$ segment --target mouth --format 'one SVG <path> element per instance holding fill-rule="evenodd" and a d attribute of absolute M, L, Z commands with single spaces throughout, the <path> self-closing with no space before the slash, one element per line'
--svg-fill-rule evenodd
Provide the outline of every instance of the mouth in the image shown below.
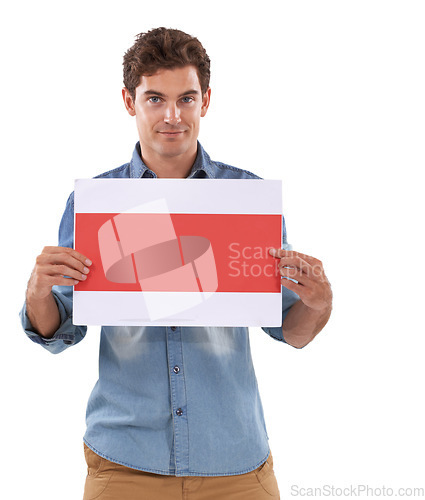
<path fill-rule="evenodd" d="M 176 137 L 184 133 L 184 131 L 159 131 L 158 133 L 166 137 Z"/>

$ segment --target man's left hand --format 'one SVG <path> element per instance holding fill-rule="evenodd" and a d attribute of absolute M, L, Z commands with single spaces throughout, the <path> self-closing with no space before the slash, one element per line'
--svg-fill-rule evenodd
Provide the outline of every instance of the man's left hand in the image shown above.
<path fill-rule="evenodd" d="M 297 252 L 280 249 L 270 249 L 269 253 L 273 256 L 280 259 L 278 266 L 282 275 L 281 284 L 285 287 L 297 293 L 303 303 L 308 307 L 317 311 L 329 309 L 332 307 L 332 293 L 330 284 L 325 274 L 322 262 L 316 258 Z M 297 283 L 285 278 L 290 278 L 297 281 Z"/>

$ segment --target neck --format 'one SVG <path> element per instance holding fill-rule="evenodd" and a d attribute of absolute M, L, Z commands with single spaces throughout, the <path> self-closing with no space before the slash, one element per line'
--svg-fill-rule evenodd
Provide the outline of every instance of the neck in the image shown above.
<path fill-rule="evenodd" d="M 158 154 L 158 153 L 147 148 L 141 148 L 141 153 L 142 159 L 146 166 L 156 174 L 158 178 L 184 178 L 188 177 L 197 156 L 197 143 L 195 143 L 194 148 L 179 155 L 170 155 L 170 156 Z"/>

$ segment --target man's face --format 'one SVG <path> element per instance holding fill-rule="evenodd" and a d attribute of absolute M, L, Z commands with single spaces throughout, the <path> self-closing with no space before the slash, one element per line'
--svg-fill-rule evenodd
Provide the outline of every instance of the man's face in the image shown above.
<path fill-rule="evenodd" d="M 143 156 L 152 157 L 159 155 L 165 157 L 173 157 L 195 152 L 201 117 L 205 116 L 209 105 L 210 95 L 210 88 L 203 97 L 196 69 L 193 65 L 169 70 L 161 70 L 151 76 L 142 76 L 140 83 L 136 90 L 135 103 L 126 89 L 123 89 L 123 96 L 127 110 L 132 116 L 136 116 L 137 127 Z"/>

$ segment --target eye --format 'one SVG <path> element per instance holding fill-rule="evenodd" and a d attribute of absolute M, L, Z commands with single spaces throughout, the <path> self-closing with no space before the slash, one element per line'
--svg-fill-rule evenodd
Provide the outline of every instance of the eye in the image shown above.
<path fill-rule="evenodd" d="M 193 97 L 187 96 L 186 96 L 182 98 L 182 101 L 185 103 L 189 103 L 194 101 Z"/>
<path fill-rule="evenodd" d="M 157 96 L 153 96 L 149 98 L 149 101 L 153 103 L 158 103 L 160 102 L 160 98 Z"/>

